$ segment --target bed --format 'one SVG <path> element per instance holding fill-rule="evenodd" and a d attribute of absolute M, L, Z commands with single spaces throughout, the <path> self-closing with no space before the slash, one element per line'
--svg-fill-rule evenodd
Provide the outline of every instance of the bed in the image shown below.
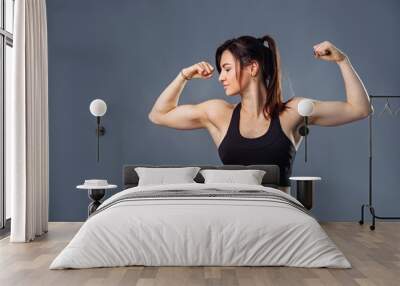
<path fill-rule="evenodd" d="M 350 263 L 305 207 L 293 197 L 277 189 L 279 180 L 279 167 L 271 165 L 241 166 L 234 165 L 214 166 L 199 166 L 202 170 L 207 169 L 239 170 L 252 169 L 265 170 L 261 185 L 206 183 L 199 172 L 192 183 L 143 186 L 138 185 L 139 178 L 134 169 L 140 165 L 125 165 L 123 169 L 124 190 L 114 195 L 103 202 L 95 213 L 90 216 L 70 242 L 52 262 L 49 269 L 59 269 L 126 266 L 134 265 L 155 266 L 270 266 L 351 268 Z M 161 166 L 141 165 L 147 167 L 178 167 L 177 165 Z"/>

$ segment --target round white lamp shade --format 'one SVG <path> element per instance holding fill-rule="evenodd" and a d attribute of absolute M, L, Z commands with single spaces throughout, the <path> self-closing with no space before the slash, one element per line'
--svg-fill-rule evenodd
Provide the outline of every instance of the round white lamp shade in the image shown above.
<path fill-rule="evenodd" d="M 103 100 L 99 99 L 94 99 L 90 104 L 90 111 L 93 115 L 97 117 L 102 116 L 106 113 L 107 107 L 106 103 Z"/>
<path fill-rule="evenodd" d="M 298 113 L 302 116 L 310 116 L 313 112 L 314 108 L 314 104 L 312 100 L 308 99 L 302 99 L 298 104 Z"/>

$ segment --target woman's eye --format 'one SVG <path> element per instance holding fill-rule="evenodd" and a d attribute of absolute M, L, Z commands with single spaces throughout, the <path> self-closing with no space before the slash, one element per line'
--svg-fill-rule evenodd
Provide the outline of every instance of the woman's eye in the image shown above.
<path fill-rule="evenodd" d="M 226 69 L 226 72 L 229 72 L 230 70 L 231 69 Z"/>

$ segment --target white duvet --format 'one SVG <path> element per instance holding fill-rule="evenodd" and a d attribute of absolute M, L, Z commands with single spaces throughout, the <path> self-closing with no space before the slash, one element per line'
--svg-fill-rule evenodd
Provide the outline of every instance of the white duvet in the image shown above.
<path fill-rule="evenodd" d="M 136 265 L 155 266 L 266 266 L 318 267 L 349 268 L 352 266 L 314 218 L 295 207 L 278 200 L 265 200 L 261 198 L 231 197 L 190 197 L 156 198 L 132 200 L 125 200 L 112 204 L 118 199 L 137 192 L 179 190 L 189 190 L 203 192 L 210 190 L 224 191 L 257 190 L 299 204 L 297 200 L 277 189 L 262 186 L 231 184 L 204 184 L 193 183 L 134 187 L 123 191 L 109 198 L 99 207 L 99 211 L 85 222 L 72 240 L 52 262 L 49 269 L 106 267 Z"/>

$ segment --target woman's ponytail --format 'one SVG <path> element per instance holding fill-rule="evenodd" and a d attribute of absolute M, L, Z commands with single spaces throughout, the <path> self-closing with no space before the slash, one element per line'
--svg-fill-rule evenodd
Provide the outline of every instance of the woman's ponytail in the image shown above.
<path fill-rule="evenodd" d="M 265 35 L 259 39 L 265 47 L 265 54 L 264 61 L 263 65 L 266 70 L 263 73 L 264 79 L 268 94 L 267 101 L 265 107 L 266 110 L 269 114 L 278 112 L 279 115 L 283 99 L 282 97 L 281 78 L 281 72 L 280 57 L 278 49 L 275 41 L 270 35 Z"/>

